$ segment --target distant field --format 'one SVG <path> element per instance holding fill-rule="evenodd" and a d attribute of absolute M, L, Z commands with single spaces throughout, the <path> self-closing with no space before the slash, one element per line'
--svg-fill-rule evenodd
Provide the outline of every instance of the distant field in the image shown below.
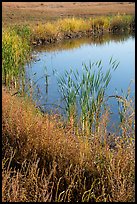
<path fill-rule="evenodd" d="M 120 13 L 121 14 L 125 13 L 126 14 L 135 14 L 135 3 L 133 2 L 2 2 L 2 18 L 3 24 L 7 25 L 10 24 L 28 24 L 33 23 L 44 22 L 48 20 L 54 20 L 57 18 L 76 16 L 79 17 L 89 17 L 97 15 L 108 15 Z"/>

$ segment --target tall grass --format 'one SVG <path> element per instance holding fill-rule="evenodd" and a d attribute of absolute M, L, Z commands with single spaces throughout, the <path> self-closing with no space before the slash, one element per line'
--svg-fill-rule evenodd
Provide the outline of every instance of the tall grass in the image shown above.
<path fill-rule="evenodd" d="M 65 33 L 70 32 L 74 32 L 85 31 L 90 29 L 90 25 L 89 25 L 87 20 L 81 19 L 77 19 L 73 17 L 74 18 L 67 18 L 60 20 L 58 20 L 57 24 L 59 28 L 60 32 L 64 32 Z"/>
<path fill-rule="evenodd" d="M 110 68 L 107 70 L 105 74 L 103 73 L 102 68 L 103 68 L 101 60 L 95 63 L 89 64 L 89 66 L 88 67 L 85 63 L 82 68 L 82 72 L 81 76 L 78 70 L 74 71 L 71 68 L 69 72 L 67 70 L 65 71 L 64 76 L 58 76 L 59 74 L 57 73 L 57 81 L 59 88 L 59 90 L 62 96 L 62 100 L 64 101 L 65 108 L 68 118 L 69 122 L 70 120 L 72 121 L 76 124 L 78 124 L 79 120 L 78 118 L 77 120 L 78 115 L 80 115 L 80 124 L 84 132 L 88 130 L 89 134 L 90 133 L 94 131 L 98 132 L 99 122 L 101 115 L 103 111 L 103 106 L 105 106 L 105 101 L 104 103 L 105 97 L 105 92 L 109 84 L 111 77 L 111 71 L 115 70 L 118 67 L 119 63 L 115 61 L 113 61 L 111 57 L 109 64 Z"/>
<path fill-rule="evenodd" d="M 31 29 L 32 31 L 32 41 L 50 42 L 54 42 L 58 40 L 61 40 L 65 38 L 81 37 L 83 35 L 99 35 L 104 33 L 105 32 L 110 32 L 114 33 L 121 32 L 126 31 L 124 30 L 130 31 L 134 30 L 135 20 L 134 22 L 134 17 L 129 15 L 119 15 L 119 14 L 115 16 L 105 16 L 86 19 L 76 18 L 70 18 L 60 19 L 52 23 L 48 22 L 44 24 L 38 24 Z"/>
<path fill-rule="evenodd" d="M 48 23 L 43 24 L 41 23 L 34 27 L 32 32 L 33 34 L 33 36 L 34 40 L 38 38 L 39 39 L 44 39 L 46 40 L 50 38 L 53 38 L 57 35 L 58 31 L 58 27 L 53 23 L 48 22 Z"/>
<path fill-rule="evenodd" d="M 97 32 L 101 31 L 102 32 L 108 30 L 110 26 L 110 17 L 106 17 L 102 16 L 103 17 L 91 18 L 90 17 L 91 27 L 93 31 L 99 31 Z"/>
<path fill-rule="evenodd" d="M 65 126 L 59 118 L 58 116 L 42 115 L 27 99 L 25 100 L 16 96 L 12 96 L 3 89 L 2 96 L 2 132 L 3 136 L 2 143 L 2 198 L 3 202 L 14 202 L 18 201 L 22 202 L 26 202 L 30 201 L 35 202 L 55 202 L 59 201 L 74 202 L 89 202 L 130 202 L 134 201 L 135 191 L 135 150 L 134 143 L 129 140 L 124 146 L 124 144 L 126 137 L 130 137 L 130 130 L 125 133 L 125 137 L 120 137 L 121 132 L 113 133 L 109 136 L 106 127 L 109 116 L 107 111 L 102 115 L 98 134 L 94 134 L 93 140 L 89 142 L 82 139 L 81 135 L 82 133 L 74 131 L 71 126 Z M 115 148 L 111 148 L 109 141 L 111 142 L 111 136 L 115 142 Z M 104 140 L 102 143 L 101 138 L 103 134 Z M 129 119 L 134 121 L 134 116 Z"/>
<path fill-rule="evenodd" d="M 130 27 L 132 23 L 133 19 L 130 15 L 129 17 L 128 15 L 123 17 L 123 16 L 118 15 L 116 16 L 111 19 L 110 28 L 110 29 L 112 32 L 123 31 L 127 30 L 129 27 L 130 29 Z"/>
<path fill-rule="evenodd" d="M 120 95 L 113 95 L 108 97 L 112 97 L 116 99 L 118 104 L 118 110 L 120 119 L 119 128 L 120 132 L 121 130 L 121 137 L 125 138 L 124 141 L 124 145 L 126 145 L 127 144 L 129 140 L 134 143 L 135 125 L 135 115 L 134 111 L 135 105 L 134 97 L 131 97 L 130 94 L 131 90 L 129 89 L 131 88 L 129 84 L 129 86 L 127 92 L 124 93 L 122 90 L 124 96 Z M 128 135 L 129 133 L 129 137 Z"/>
<path fill-rule="evenodd" d="M 14 29 L 4 29 L 2 33 L 2 80 L 5 85 L 9 87 L 13 87 L 17 89 L 19 89 L 20 86 L 23 86 L 24 74 L 24 66 L 28 58 L 28 56 L 30 52 L 30 46 L 28 41 L 26 38 L 22 38 Z"/>
<path fill-rule="evenodd" d="M 101 71 L 101 61 L 95 64 L 98 72 L 92 72 L 93 66 L 83 66 L 84 71 L 81 79 L 79 73 L 71 71 L 66 73 L 67 81 L 65 77 L 59 78 L 59 83 L 66 102 L 66 109 L 71 123 L 65 125 L 60 115 L 44 115 L 26 98 L 19 98 L 12 96 L 4 87 L 2 90 L 2 202 L 57 202 L 61 201 L 76 202 L 129 202 L 134 201 L 135 191 L 135 153 L 134 140 L 135 136 L 134 131 L 134 108 L 132 108 L 132 101 L 128 98 L 122 100 L 122 108 L 120 114 L 122 118 L 117 134 L 113 133 L 109 135 L 107 131 L 107 124 L 109 120 L 109 116 L 108 107 L 101 113 L 104 102 L 105 91 L 111 78 L 110 69 L 104 76 Z M 2 37 L 2 80 L 5 86 L 18 88 L 24 84 L 24 71 L 23 67 L 27 60 L 30 49 L 29 42 L 33 37 L 45 39 L 58 36 L 66 33 L 82 31 L 89 29 L 88 21 L 76 21 L 73 17 L 72 21 L 66 20 L 53 24 L 48 23 L 46 27 L 43 25 L 35 27 L 31 29 L 28 27 L 3 30 Z M 77 109 L 77 100 L 80 107 L 81 107 L 80 124 L 81 129 L 75 128 L 75 119 L 78 114 Z M 102 23 L 99 18 L 99 22 L 94 22 L 98 30 L 104 26 L 107 30 L 108 22 Z M 86 137 L 93 136 L 91 140 L 83 140 L 83 132 Z M 112 68 L 115 69 L 117 65 L 111 61 Z M 114 140 L 115 146 L 111 147 Z M 92 129 L 91 125 L 95 126 Z"/>
<path fill-rule="evenodd" d="M 115 16 L 109 16 L 93 17 L 88 19 L 76 18 L 71 18 L 59 19 L 55 21 L 52 22 L 40 23 L 37 24 L 32 27 L 30 25 L 18 26 L 20 25 L 15 25 L 11 27 L 7 30 L 8 29 L 3 29 L 8 31 L 3 31 L 3 35 L 6 35 L 5 32 L 9 33 L 9 36 L 4 38 L 4 42 L 6 39 L 11 38 L 17 34 L 17 38 L 21 38 L 20 39 L 16 39 L 16 44 L 18 40 L 19 41 L 23 40 L 24 45 L 24 41 L 29 42 L 33 44 L 41 44 L 45 42 L 49 43 L 54 42 L 68 38 L 75 38 L 84 36 L 94 36 L 102 34 L 105 32 L 111 32 L 113 33 L 129 31 L 134 31 L 135 29 L 135 17 L 130 15 L 119 15 L 119 14 Z M 25 49 L 25 44 L 24 47 Z"/>
<path fill-rule="evenodd" d="M 134 30 L 135 26 L 134 16 L 126 15 L 119 15 L 119 14 L 115 16 L 104 16 L 86 19 L 76 18 L 70 18 L 60 19 L 54 22 L 50 23 L 48 22 L 44 24 L 39 24 L 31 29 L 32 31 L 32 41 L 38 41 L 39 43 L 39 39 L 42 42 L 54 42 L 58 40 L 63 40 L 61 39 L 67 38 L 80 37 L 84 35 L 92 35 L 90 36 L 103 34 L 105 32 L 110 32 L 114 33 Z"/>
<path fill-rule="evenodd" d="M 31 29 L 29 25 L 15 25 L 12 27 L 10 27 L 10 29 L 15 31 L 17 35 L 21 37 L 22 39 L 28 41 L 26 42 L 30 43 L 31 36 L 32 32 L 31 34 Z"/>

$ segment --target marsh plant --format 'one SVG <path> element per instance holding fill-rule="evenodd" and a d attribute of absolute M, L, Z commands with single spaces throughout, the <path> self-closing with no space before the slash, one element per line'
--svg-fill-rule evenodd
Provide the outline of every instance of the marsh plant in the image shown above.
<path fill-rule="evenodd" d="M 108 16 L 102 16 L 89 18 L 85 19 L 73 17 L 74 18 L 70 18 L 58 19 L 58 20 L 51 23 L 52 22 L 40 23 L 38 24 L 32 28 L 30 28 L 32 34 L 31 39 L 34 44 L 41 42 L 41 43 L 48 42 L 55 42 L 58 40 L 62 40 L 67 38 L 67 39 L 84 35 L 84 34 L 94 36 L 101 35 L 108 32 L 114 33 L 123 32 L 128 31 L 126 32 L 131 32 L 135 30 L 135 17 L 131 15 L 124 15 L 116 14 L 118 15 Z M 75 34 L 77 33 L 78 35 Z"/>
<path fill-rule="evenodd" d="M 119 125 L 119 131 L 122 138 L 124 139 L 125 143 L 125 144 L 129 144 L 131 142 L 134 142 L 135 128 L 135 103 L 134 96 L 131 97 L 131 83 L 133 83 L 133 81 L 131 81 L 128 87 L 127 91 L 125 91 L 121 90 L 122 93 L 120 94 L 117 93 L 116 95 L 109 96 L 109 98 L 115 98 L 117 101 L 118 107 L 118 111 L 120 120 Z M 130 139 L 130 142 L 129 141 Z"/>
<path fill-rule="evenodd" d="M 135 201 L 135 145 L 129 140 L 128 145 L 124 146 L 125 140 L 122 136 L 121 140 L 116 140 L 116 145 L 115 149 L 111 149 L 106 142 L 102 146 L 101 141 L 101 136 L 105 131 L 106 127 L 104 122 L 107 115 L 102 117 L 99 133 L 94 135 L 94 139 L 89 142 L 83 140 L 79 131 L 72 134 L 73 130 L 64 127 L 64 121 L 59 120 L 55 115 L 43 114 L 32 104 L 30 100 L 13 96 L 4 89 L 2 89 L 2 202 L 56 202 L 60 201 L 73 202 L 130 202 Z M 130 130 L 126 121 L 125 128 L 125 136 L 135 136 Z M 115 137 L 120 135 L 113 132 L 110 136 Z"/>
<path fill-rule="evenodd" d="M 7 29 L 2 32 L 2 82 L 8 87 L 14 87 L 15 89 L 19 89 L 24 86 L 25 73 L 24 66 L 28 58 L 30 51 L 30 47 L 28 42 L 25 38 L 24 40 L 20 35 L 19 36 L 15 30 Z"/>
<path fill-rule="evenodd" d="M 89 63 L 89 67 L 85 64 L 83 64 L 82 69 L 82 74 L 80 74 L 78 70 L 75 71 L 71 69 L 68 71 L 66 70 L 63 76 L 60 76 L 57 72 L 57 81 L 59 88 L 59 92 L 61 93 L 62 99 L 64 102 L 65 109 L 68 119 L 75 126 L 79 121 L 81 127 L 84 132 L 87 131 L 90 133 L 94 131 L 98 132 L 99 122 L 102 111 L 105 109 L 105 93 L 111 79 L 111 72 L 115 70 L 118 66 L 119 64 L 120 63 L 115 60 L 114 62 L 111 57 L 109 64 L 110 68 L 107 70 L 105 74 L 103 73 L 102 68 L 103 70 L 102 62 L 101 60 L 96 62 L 97 63 Z"/>

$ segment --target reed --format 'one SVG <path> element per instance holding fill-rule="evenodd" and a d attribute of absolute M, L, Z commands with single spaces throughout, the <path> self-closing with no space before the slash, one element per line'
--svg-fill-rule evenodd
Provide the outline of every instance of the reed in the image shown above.
<path fill-rule="evenodd" d="M 108 30 L 110 26 L 110 17 L 106 17 L 102 16 L 103 17 L 90 18 L 92 30 L 95 32 L 98 31 L 99 32 L 103 32 Z"/>
<path fill-rule="evenodd" d="M 121 137 L 124 138 L 124 144 L 122 145 L 126 145 L 127 144 L 129 140 L 134 143 L 135 125 L 135 113 L 134 108 L 135 110 L 135 104 L 134 97 L 131 97 L 131 86 L 131 81 L 128 88 L 127 92 L 123 92 L 122 90 L 122 94 L 118 95 L 119 94 L 115 95 L 109 96 L 109 98 L 113 97 L 114 98 L 117 100 L 118 105 L 119 119 L 120 117 L 119 129 L 121 132 Z M 130 136 L 128 135 L 129 133 L 130 135 Z"/>
<path fill-rule="evenodd" d="M 65 103 L 65 108 L 71 125 L 62 120 L 61 116 L 42 114 L 31 102 L 28 98 L 18 98 L 15 96 L 11 96 L 10 92 L 4 87 L 2 90 L 2 202 L 57 202 L 62 201 L 67 202 L 135 202 L 135 145 L 134 141 L 135 137 L 134 130 L 135 125 L 134 116 L 134 108 L 132 108 L 132 101 L 127 96 L 126 101 L 123 96 L 121 100 L 118 96 L 119 102 L 122 107 L 120 114 L 122 116 L 120 125 L 116 134 L 111 132 L 108 137 L 107 126 L 109 119 L 108 108 L 105 103 L 105 92 L 111 78 L 111 71 L 116 69 L 118 64 L 111 59 L 109 63 L 110 69 L 103 75 L 101 61 L 88 65 L 83 65 L 83 72 L 81 78 L 78 71 L 65 72 L 65 76 L 59 76 L 58 81 L 59 87 Z M 13 30 L 9 29 L 3 30 L 2 37 L 2 79 L 6 86 L 12 87 L 12 83 L 15 88 L 21 87 L 24 83 L 20 81 L 24 76 L 24 71 L 23 67 L 27 60 L 30 49 L 29 40 L 34 33 L 27 27 Z M 82 29 L 79 21 L 76 27 L 65 22 L 69 28 L 66 32 L 76 32 Z M 58 26 L 53 32 L 54 27 L 50 24 L 48 24 L 47 34 L 54 36 L 59 30 Z M 47 36 L 42 26 L 41 36 Z M 80 114 L 77 109 L 79 105 L 81 109 Z M 79 119 L 79 128 L 75 127 Z M 112 139 L 116 144 L 112 148 Z M 48 85 L 48 75 L 46 75 L 46 80 Z M 83 134 L 88 139 L 84 140 Z M 66 27 L 62 27 L 65 33 Z M 78 120 L 77 116 L 80 116 Z"/>
<path fill-rule="evenodd" d="M 21 37 L 23 41 L 24 40 L 28 42 L 29 43 L 30 43 L 31 35 L 31 33 L 32 35 L 31 30 L 29 25 L 15 25 L 12 27 L 10 27 L 10 29 L 15 31 L 17 35 Z"/>
<path fill-rule="evenodd" d="M 134 17 L 129 15 L 121 15 L 117 14 L 119 15 L 115 16 L 112 18 L 111 19 L 110 28 L 109 26 L 110 31 L 114 32 L 112 33 L 117 32 L 121 32 L 126 30 L 130 30 L 130 28 L 132 32 L 134 26 L 133 25 Z"/>
<path fill-rule="evenodd" d="M 28 59 L 28 58 L 30 51 L 30 46 L 27 40 L 18 35 L 15 30 L 7 29 L 2 31 L 2 80 L 4 84 L 10 88 L 11 87 L 18 89 L 24 84 L 22 84 L 24 77 L 24 68 L 23 68 Z"/>
<path fill-rule="evenodd" d="M 102 62 L 101 60 L 95 63 L 89 64 L 89 68 L 86 64 L 83 64 L 82 71 L 82 75 L 81 77 L 78 71 L 79 70 L 73 71 L 71 68 L 70 71 L 65 71 L 64 75 L 60 76 L 56 72 L 57 77 L 57 81 L 62 98 L 64 102 L 64 107 L 69 121 L 73 121 L 75 125 L 76 123 L 77 125 L 79 119 L 77 119 L 78 115 L 80 116 L 80 126 L 82 127 L 84 134 L 87 129 L 89 133 L 93 132 L 94 131 L 98 132 L 99 123 L 99 119 L 103 110 L 104 102 L 105 98 L 105 92 L 107 88 L 111 78 L 111 71 L 116 69 L 117 68 L 119 63 L 118 63 L 111 58 L 109 64 L 110 68 L 108 70 L 105 74 L 102 71 Z"/>

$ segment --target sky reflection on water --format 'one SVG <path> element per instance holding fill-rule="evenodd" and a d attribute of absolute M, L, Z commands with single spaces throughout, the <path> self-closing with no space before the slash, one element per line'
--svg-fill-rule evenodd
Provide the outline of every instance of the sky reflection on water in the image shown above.
<path fill-rule="evenodd" d="M 69 45 L 65 44 L 67 48 L 63 48 L 59 45 L 55 45 L 56 49 L 52 44 L 52 49 L 47 45 L 47 49 L 37 52 L 36 59 L 40 60 L 32 61 L 29 66 L 26 67 L 26 74 L 28 78 L 32 80 L 37 81 L 37 87 L 39 87 L 39 95 L 37 92 L 38 89 L 35 89 L 35 99 L 39 105 L 46 104 L 44 103 L 51 104 L 60 104 L 60 95 L 57 88 L 57 82 L 55 76 L 53 76 L 53 70 L 56 69 L 59 74 L 63 74 L 65 69 L 69 69 L 71 68 L 74 70 L 78 69 L 80 74 L 82 71 L 82 62 L 89 66 L 89 62 L 95 62 L 102 59 L 103 70 L 105 73 L 108 69 L 108 63 L 111 57 L 115 60 L 119 61 L 120 63 L 117 69 L 113 72 L 111 80 L 106 93 L 108 95 L 112 95 L 116 94 L 116 89 L 118 95 L 121 95 L 121 89 L 127 91 L 130 81 L 133 80 L 131 87 L 131 95 L 134 96 L 135 92 L 135 39 L 132 35 L 123 40 L 110 40 L 103 43 L 96 43 L 96 41 L 93 42 L 88 39 L 81 43 L 77 44 L 76 49 L 72 44 L 76 44 L 75 40 L 69 41 L 67 43 L 71 45 L 69 50 Z M 112 99 L 108 102 L 113 110 L 112 120 L 114 122 L 118 121 L 117 118 L 118 117 L 117 112 L 117 103 L 115 99 Z M 47 72 L 49 76 L 48 81 L 49 85 L 48 86 L 48 95 L 46 92 L 45 78 L 43 77 L 46 72 L 45 66 L 47 68 Z M 45 111 L 53 106 L 48 105 L 45 107 Z M 62 49 L 58 49 L 59 46 Z M 41 107 L 44 108 L 44 106 Z"/>

